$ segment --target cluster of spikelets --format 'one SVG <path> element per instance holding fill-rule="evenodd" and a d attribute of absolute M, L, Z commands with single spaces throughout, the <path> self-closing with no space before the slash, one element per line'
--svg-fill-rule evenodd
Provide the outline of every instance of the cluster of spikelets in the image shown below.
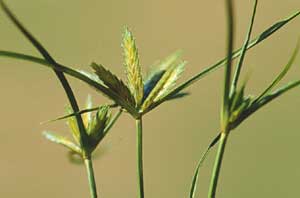
<path fill-rule="evenodd" d="M 148 111 L 151 106 L 157 103 L 167 99 L 166 97 L 173 87 L 183 71 L 186 63 L 185 61 L 180 60 L 180 52 L 176 52 L 168 57 L 152 66 L 152 71 L 148 74 L 146 78 L 143 78 L 139 59 L 138 50 L 135 43 L 135 40 L 131 32 L 126 27 L 123 34 L 123 41 L 122 46 L 123 50 L 124 62 L 127 78 L 127 83 L 125 83 L 100 64 L 92 63 L 91 66 L 102 83 L 106 86 L 120 98 L 123 98 L 129 106 L 136 110 L 136 115 L 139 115 L 146 111 Z"/>
<path fill-rule="evenodd" d="M 172 97 L 168 97 L 168 95 L 174 86 L 184 69 L 186 62 L 181 60 L 180 59 L 180 51 L 174 53 L 163 60 L 157 62 L 144 80 L 141 69 L 139 59 L 138 52 L 133 35 L 126 27 L 123 34 L 123 42 L 122 44 L 124 60 L 124 65 L 126 70 L 127 80 L 126 84 L 102 65 L 101 64 L 93 63 L 91 65 L 96 75 L 85 72 L 80 72 L 102 84 L 108 88 L 113 94 L 127 102 L 127 104 L 136 110 L 136 115 L 132 116 L 138 116 L 149 110 L 153 104 L 178 97 L 184 96 L 186 94 L 178 94 Z M 68 115 L 54 120 L 62 119 L 66 118 L 75 142 L 73 142 L 66 138 L 49 132 L 44 133 L 46 138 L 51 141 L 62 145 L 68 148 L 72 151 L 82 156 L 86 153 L 91 154 L 106 134 L 111 116 L 109 106 L 105 105 L 99 107 L 99 108 L 94 116 L 89 112 L 83 114 L 83 122 L 87 136 L 87 144 L 88 148 L 81 148 L 82 137 L 75 117 L 74 118 L 75 113 L 68 107 L 66 112 Z M 87 101 L 86 110 L 92 109 L 92 104 L 90 96 L 89 96 Z"/>
<path fill-rule="evenodd" d="M 65 146 L 73 152 L 79 155 L 84 157 L 86 154 L 91 155 L 98 145 L 108 132 L 109 127 L 108 127 L 111 119 L 111 115 L 110 110 L 108 106 L 104 105 L 105 106 L 100 106 L 94 115 L 90 112 L 83 114 L 82 119 L 83 117 L 83 122 L 87 136 L 87 144 L 88 148 L 81 148 L 81 142 L 82 142 L 80 133 L 75 117 L 71 116 L 67 118 L 67 123 L 70 129 L 70 131 L 73 137 L 74 141 L 72 141 L 65 137 L 56 134 L 52 132 L 45 131 L 44 134 L 47 139 L 58 144 Z M 91 98 L 92 97 L 88 96 L 86 108 L 92 108 L 92 103 Z M 69 106 L 65 108 L 67 114 L 73 113 L 71 108 Z"/>

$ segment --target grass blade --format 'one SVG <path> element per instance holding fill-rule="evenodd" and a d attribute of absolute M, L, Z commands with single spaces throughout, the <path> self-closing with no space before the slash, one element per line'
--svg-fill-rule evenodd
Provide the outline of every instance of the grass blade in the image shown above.
<path fill-rule="evenodd" d="M 193 176 L 193 177 L 190 190 L 190 198 L 194 198 L 195 197 L 196 187 L 198 179 L 200 169 L 202 166 L 211 149 L 214 147 L 219 140 L 220 138 L 220 134 L 218 134 L 211 142 L 205 151 L 202 155 L 199 160 Z"/>
<path fill-rule="evenodd" d="M 288 62 L 284 68 L 281 72 L 274 80 L 262 93 L 262 94 L 257 97 L 256 101 L 259 101 L 262 97 L 266 95 L 280 82 L 290 69 L 294 62 L 299 51 L 300 45 L 300 41 L 298 40 L 296 47 L 294 50 L 292 55 Z"/>
<path fill-rule="evenodd" d="M 44 124 L 57 121 L 65 119 L 76 115 L 77 114 L 79 115 L 91 112 L 96 111 L 100 108 L 98 107 L 94 107 L 90 108 L 84 109 L 74 113 L 72 113 L 62 116 L 59 117 L 54 119 L 42 122 L 40 123 L 43 124 Z M 119 105 L 113 104 L 109 105 L 107 105 L 111 108 L 114 108 L 118 106 Z"/>
<path fill-rule="evenodd" d="M 135 109 L 129 104 L 112 91 L 101 84 L 90 78 L 86 75 L 81 72 L 76 71 L 76 70 L 66 66 L 57 63 L 56 67 L 55 67 L 51 64 L 45 60 L 40 58 L 29 55 L 27 55 L 19 53 L 7 51 L 0 51 L 0 56 L 3 56 L 11 58 L 32 62 L 46 66 L 54 69 L 58 71 L 63 72 L 80 80 L 86 83 L 97 90 L 101 92 L 106 96 L 111 99 L 115 102 L 120 106 L 121 106 L 129 112 L 135 115 L 136 113 Z"/>
<path fill-rule="evenodd" d="M 208 67 L 199 73 L 195 75 L 183 83 L 179 85 L 171 91 L 168 95 L 169 96 L 174 95 L 185 89 L 204 77 L 209 74 L 218 69 L 226 63 L 227 58 L 224 58 L 213 65 Z M 264 31 L 258 36 L 254 39 L 248 44 L 247 49 L 248 50 L 260 43 L 269 37 L 298 16 L 299 16 L 300 12 L 299 10 L 298 12 L 297 12 L 291 16 L 279 21 L 275 23 Z M 240 56 L 241 54 L 242 49 L 241 48 L 235 51 L 234 51 L 232 55 L 232 59 L 234 59 Z M 152 110 L 163 102 L 164 102 L 164 99 L 153 104 L 150 109 L 146 110 L 148 111 Z"/>
<path fill-rule="evenodd" d="M 248 30 L 247 35 L 242 48 L 241 50 L 241 54 L 239 60 L 237 64 L 233 78 L 231 90 L 231 93 L 235 92 L 236 87 L 238 82 L 241 70 L 245 56 L 250 39 L 252 31 L 257 8 L 258 0 L 255 0 L 250 24 Z"/>
<path fill-rule="evenodd" d="M 178 93 L 175 95 L 166 99 L 165 101 L 173 100 L 180 99 L 184 97 L 188 96 L 191 94 L 188 92 L 181 92 L 179 93 Z"/>

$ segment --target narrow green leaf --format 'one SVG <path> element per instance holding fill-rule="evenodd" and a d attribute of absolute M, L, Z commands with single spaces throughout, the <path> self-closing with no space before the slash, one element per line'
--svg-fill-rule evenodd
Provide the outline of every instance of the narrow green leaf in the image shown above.
<path fill-rule="evenodd" d="M 200 169 L 202 166 L 211 149 L 214 147 L 219 140 L 220 138 L 220 134 L 218 134 L 211 142 L 205 151 L 200 158 L 197 165 L 196 169 L 195 169 L 191 185 L 190 192 L 190 198 L 194 198 L 195 197 L 196 187 L 198 179 Z"/>
<path fill-rule="evenodd" d="M 54 71 L 57 77 L 60 81 L 68 98 L 72 108 L 73 108 L 74 112 L 80 111 L 79 110 L 79 109 L 76 99 L 72 90 L 66 78 L 63 73 L 63 72 L 56 70 L 56 69 L 58 65 L 51 55 L 34 36 L 23 26 L 10 10 L 5 4 L 3 0 L 0 0 L 0 5 L 2 9 L 9 18 L 13 23 L 30 42 L 40 53 L 45 59 L 54 69 Z M 80 145 L 84 148 L 87 144 L 87 135 L 84 128 L 82 119 L 80 115 L 76 115 L 77 124 L 80 131 Z"/>
<path fill-rule="evenodd" d="M 143 89 L 144 91 L 143 85 L 143 81 L 139 59 L 138 50 L 135 43 L 135 40 L 132 34 L 129 30 L 128 28 L 125 28 L 123 35 L 123 40 L 122 44 L 123 50 L 124 59 L 124 63 L 126 70 L 128 84 L 129 88 L 135 99 L 137 108 L 141 103 L 143 98 Z"/>
<path fill-rule="evenodd" d="M 130 91 L 127 86 L 123 83 L 123 81 L 119 79 L 113 74 L 108 70 L 101 65 L 94 63 L 92 63 L 91 67 L 92 67 L 99 78 L 103 83 L 118 95 L 122 98 L 123 98 L 129 103 L 133 105 L 131 106 L 135 106 L 135 101 Z"/>
<path fill-rule="evenodd" d="M 188 92 L 182 92 L 178 93 L 175 95 L 164 100 L 167 101 L 174 100 L 183 98 L 190 95 L 190 93 Z"/>
<path fill-rule="evenodd" d="M 171 91 L 168 95 L 169 96 L 174 95 L 193 84 L 207 75 L 218 69 L 226 63 L 227 58 L 224 58 L 213 65 L 208 67 L 181 84 L 179 85 Z M 298 12 L 287 18 L 277 22 L 270 27 L 263 31 L 259 36 L 254 39 L 248 44 L 247 49 L 248 50 L 260 43 L 271 36 L 274 33 L 283 27 L 289 22 L 298 16 L 299 16 L 300 12 L 299 10 Z M 232 53 L 232 59 L 234 59 L 240 56 L 241 55 L 241 51 L 242 49 L 241 48 Z M 147 112 L 153 109 L 158 106 L 165 101 L 161 100 L 151 105 L 151 108 L 147 109 Z"/>
<path fill-rule="evenodd" d="M 90 108 L 81 110 L 78 112 L 73 113 L 62 116 L 54 119 L 42 122 L 40 123 L 43 124 L 44 124 L 57 121 L 65 119 L 76 115 L 77 114 L 85 114 L 91 112 L 96 111 L 100 108 L 98 107 L 94 107 Z M 119 106 L 115 104 L 110 104 L 112 105 L 107 105 L 111 108 L 115 108 Z"/>
<path fill-rule="evenodd" d="M 29 55 L 27 55 L 19 53 L 7 51 L 0 51 L 0 56 L 3 56 L 27 61 L 32 62 L 46 66 L 65 73 L 78 79 L 83 81 L 98 91 L 102 92 L 103 94 L 111 99 L 117 104 L 125 109 L 130 113 L 133 115 L 137 114 L 136 110 L 129 104 L 124 100 L 121 98 L 111 90 L 95 80 L 90 77 L 90 76 L 71 68 L 62 65 L 58 63 L 56 67 L 55 67 L 49 63 L 47 61 L 40 58 Z"/>
<path fill-rule="evenodd" d="M 231 92 L 232 94 L 235 90 L 236 89 L 240 74 L 243 63 L 247 49 L 250 39 L 252 31 L 257 8 L 258 0 L 254 0 L 254 5 L 251 20 L 248 30 L 243 46 L 241 50 L 241 54 L 238 61 L 233 78 L 231 90 Z"/>
<path fill-rule="evenodd" d="M 48 140 L 53 142 L 64 146 L 74 152 L 75 152 L 80 155 L 82 154 L 82 150 L 75 144 L 68 139 L 62 136 L 60 136 L 48 131 L 44 131 L 46 132 L 43 132 L 43 136 L 44 135 L 47 140 L 48 138 Z"/>
<path fill-rule="evenodd" d="M 266 95 L 280 82 L 290 69 L 294 62 L 299 51 L 300 45 L 300 41 L 298 40 L 295 50 L 294 49 L 293 53 L 288 62 L 281 72 L 274 80 L 262 93 L 262 94 L 257 97 L 256 101 L 259 101 L 262 97 Z"/>

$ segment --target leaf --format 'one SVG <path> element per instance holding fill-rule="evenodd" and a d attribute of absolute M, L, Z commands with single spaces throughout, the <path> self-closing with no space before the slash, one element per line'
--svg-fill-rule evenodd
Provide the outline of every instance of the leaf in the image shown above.
<path fill-rule="evenodd" d="M 223 58 L 223 59 L 212 65 L 203 70 L 186 81 L 182 83 L 175 88 L 169 93 L 168 92 L 168 96 L 174 95 L 185 89 L 204 77 L 217 69 L 218 69 L 226 63 L 227 58 Z M 254 39 L 248 44 L 247 49 L 248 50 L 260 43 L 266 39 L 296 17 L 300 14 L 300 11 L 297 12 L 291 16 L 278 22 L 277 22 L 270 27 L 263 31 L 259 36 Z M 242 49 L 241 48 L 235 51 L 234 51 L 232 55 L 232 59 L 234 59 L 240 56 L 241 54 Z M 164 102 L 164 100 L 161 100 L 151 105 L 151 108 L 147 109 L 147 113 L 148 112 Z"/>
<path fill-rule="evenodd" d="M 144 91 L 143 85 L 143 81 L 140 64 L 139 63 L 138 51 L 135 42 L 135 40 L 132 34 L 128 29 L 129 28 L 125 28 L 123 35 L 123 40 L 122 44 L 123 50 L 124 59 L 124 63 L 126 70 L 128 84 L 129 88 L 135 99 L 137 108 L 141 103 L 143 98 L 143 89 Z"/>
<path fill-rule="evenodd" d="M 299 39 L 295 48 L 292 55 L 288 62 L 284 68 L 281 72 L 267 88 L 262 93 L 260 96 L 258 96 L 256 100 L 258 101 L 264 96 L 267 94 L 280 82 L 290 69 L 294 62 L 299 51 L 300 44 Z"/>
<path fill-rule="evenodd" d="M 198 180 L 198 177 L 200 169 L 202 166 L 206 158 L 210 151 L 216 144 L 219 140 L 220 138 L 220 134 L 218 134 L 211 142 L 205 151 L 200 158 L 197 165 L 196 169 L 195 169 L 191 185 L 190 192 L 190 198 L 194 198 L 195 196 L 196 189 L 196 185 Z"/>
<path fill-rule="evenodd" d="M 151 90 L 147 97 L 144 101 L 142 105 L 142 111 L 146 110 L 153 102 L 158 100 L 163 96 L 171 89 L 178 78 L 182 72 L 186 62 L 182 62 L 178 63 L 181 52 L 176 52 L 169 56 L 159 64 L 159 68 L 157 71 L 157 73 L 161 71 L 163 72 L 163 76 L 159 76 L 158 75 L 159 79 L 152 80 L 152 82 L 157 81 L 155 85 Z M 153 77 L 149 78 L 152 79 L 156 76 L 154 72 Z"/>
<path fill-rule="evenodd" d="M 241 54 L 237 64 L 233 78 L 231 90 L 231 92 L 234 92 L 236 88 L 239 78 L 241 70 L 245 56 L 250 39 L 252 31 L 257 8 L 258 0 L 255 0 L 250 24 L 248 30 L 244 43 L 241 50 Z"/>
<path fill-rule="evenodd" d="M 3 56 L 32 62 L 46 66 L 65 73 L 78 79 L 81 80 L 97 90 L 101 92 L 106 96 L 111 99 L 117 104 L 124 108 L 125 109 L 130 113 L 133 115 L 137 114 L 136 110 L 129 104 L 124 100 L 121 98 L 111 90 L 107 88 L 100 83 L 96 81 L 92 78 L 89 76 L 69 67 L 64 66 L 60 64 L 59 64 L 55 67 L 43 59 L 29 55 L 27 55 L 19 53 L 7 51 L 0 51 L 0 56 Z M 76 113 L 73 114 L 76 115 Z"/>
<path fill-rule="evenodd" d="M 182 92 L 178 93 L 175 95 L 166 99 L 166 101 L 180 99 L 184 97 L 188 96 L 191 94 L 188 92 Z"/>
<path fill-rule="evenodd" d="M 91 67 L 93 68 L 96 74 L 103 83 L 108 87 L 122 98 L 124 98 L 126 101 L 134 106 L 135 106 L 135 101 L 129 89 L 128 88 L 124 83 L 108 70 L 101 65 L 94 63 L 92 63 Z"/>
<path fill-rule="evenodd" d="M 76 99 L 72 90 L 67 80 L 62 71 L 56 70 L 59 66 L 50 54 L 44 47 L 19 21 L 5 4 L 4 1 L 1 0 L 0 3 L 1 8 L 13 23 L 19 30 L 24 35 L 46 60 L 52 66 L 57 77 L 61 83 L 67 96 L 71 106 L 74 112 L 80 111 L 79 110 L 79 109 Z M 80 145 L 84 147 L 85 146 L 87 142 L 87 138 L 83 124 L 83 123 L 82 119 L 80 115 L 76 115 L 76 118 L 79 129 L 80 137 L 81 135 L 80 141 Z"/>
<path fill-rule="evenodd" d="M 59 117 L 54 119 L 42 122 L 41 123 L 41 124 L 50 123 L 48 122 L 53 122 L 65 119 L 76 115 L 77 114 L 85 114 L 91 112 L 96 111 L 100 108 L 98 107 L 94 107 L 90 108 L 84 109 L 74 113 L 72 113 L 62 116 Z M 107 105 L 111 108 L 114 108 L 119 106 L 116 104 L 109 104 L 111 105 Z"/>
<path fill-rule="evenodd" d="M 81 155 L 82 153 L 81 149 L 75 144 L 68 139 L 62 136 L 60 136 L 48 131 L 44 131 L 46 132 L 43 132 L 43 136 L 44 135 L 47 140 L 48 138 L 48 140 L 53 142 L 64 146 L 74 152 L 76 152 L 76 153 Z"/>

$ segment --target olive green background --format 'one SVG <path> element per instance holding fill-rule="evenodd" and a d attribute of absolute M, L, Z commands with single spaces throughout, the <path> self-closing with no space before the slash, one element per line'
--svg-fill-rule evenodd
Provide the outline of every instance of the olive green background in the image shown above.
<path fill-rule="evenodd" d="M 103 64 L 118 75 L 124 76 L 120 43 L 123 26 L 128 25 L 135 35 L 140 53 L 141 64 L 145 72 L 153 62 L 166 56 L 178 49 L 182 49 L 188 64 L 182 79 L 186 79 L 224 57 L 226 39 L 224 5 L 224 1 L 160 0 L 109 0 L 103 1 L 63 0 L 6 0 L 9 5 L 21 20 L 39 39 L 59 62 L 77 68 L 89 70 L 89 64 L 93 61 Z M 64 114 L 64 107 L 68 103 L 64 92 L 51 70 L 36 64 L 8 59 L 1 57 L 0 100 L 0 197 L 32 197 L 55 198 L 65 197 L 80 198 L 89 196 L 86 174 L 83 166 L 69 163 L 66 149 L 48 142 L 42 137 L 41 132 L 46 129 L 68 135 L 68 130 L 64 121 L 41 125 L 40 122 L 51 119 Z M 300 103 L 300 88 L 296 88 L 258 112 L 232 133 L 227 147 L 218 190 L 218 197 L 223 198 L 284 197 L 299 197 L 300 161 L 299 157 L 300 121 L 299 115 Z M 219 113 L 222 91 L 223 70 L 221 69 L 188 88 L 190 96 L 181 100 L 165 103 L 144 118 L 145 189 L 147 198 L 179 198 L 188 197 L 189 186 L 197 160 L 219 128 Z M 135 163 L 135 131 L 134 120 L 128 115 L 124 114 L 102 143 L 94 163 L 98 188 L 100 197 L 109 198 L 123 197 L 128 198 L 137 197 Z M 300 17 L 247 54 L 242 80 L 248 73 L 250 77 L 247 92 L 251 94 L 259 94 L 282 68 L 289 58 L 300 34 Z M 256 35 L 278 20 L 290 15 L 300 9 L 300 2 L 296 0 L 275 1 L 271 0 L 262 0 L 259 4 L 254 33 Z M 0 49 L 11 50 L 39 56 L 36 51 L 0 11 Z M 236 47 L 241 46 L 251 14 L 252 1 L 236 1 Z M 85 84 L 73 78 L 69 78 L 82 107 L 88 93 L 92 94 L 96 104 L 110 103 L 108 100 Z M 209 157 L 201 171 L 198 192 L 198 197 L 206 197 L 215 151 Z M 283 81 L 286 82 L 300 78 L 300 58 L 297 58 L 295 66 Z"/>

